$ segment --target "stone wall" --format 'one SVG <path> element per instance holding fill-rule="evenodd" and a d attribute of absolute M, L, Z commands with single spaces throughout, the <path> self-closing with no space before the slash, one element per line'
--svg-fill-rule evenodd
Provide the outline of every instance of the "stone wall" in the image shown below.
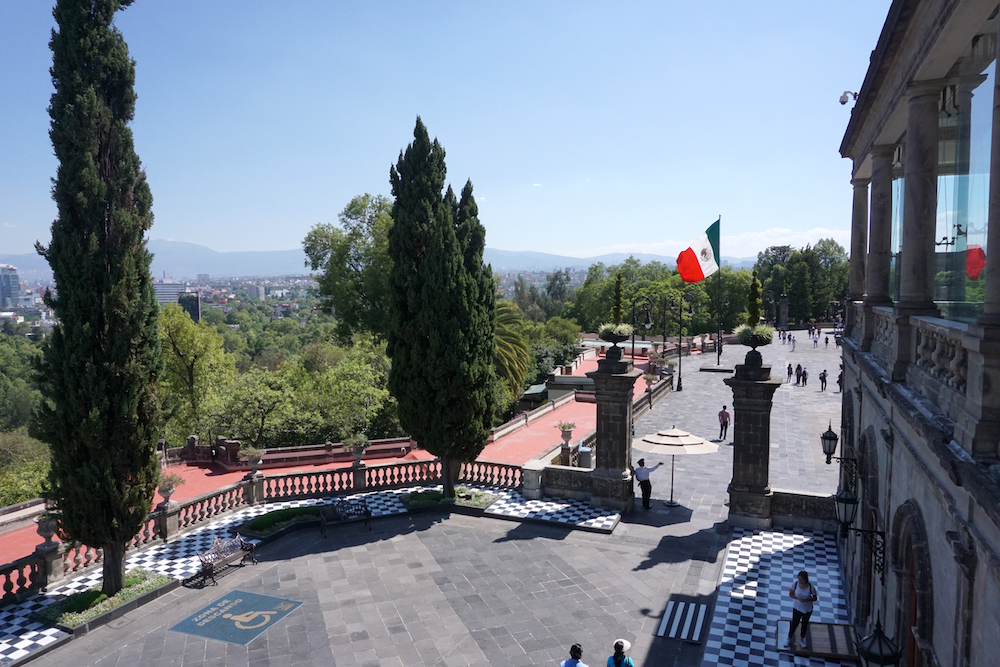
<path fill-rule="evenodd" d="M 831 532 L 836 532 L 838 528 L 834 501 L 832 496 L 801 491 L 790 491 L 774 489 L 771 502 L 772 525 L 777 528 L 782 528 Z"/>

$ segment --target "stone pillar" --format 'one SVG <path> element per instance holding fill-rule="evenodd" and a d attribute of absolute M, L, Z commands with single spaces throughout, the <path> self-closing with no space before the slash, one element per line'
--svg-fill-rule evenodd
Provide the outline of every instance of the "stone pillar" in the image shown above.
<path fill-rule="evenodd" d="M 171 537 L 176 535 L 180 529 L 179 523 L 180 503 L 173 501 L 164 501 L 156 506 L 157 515 L 155 521 L 155 534 L 165 542 Z"/>
<path fill-rule="evenodd" d="M 43 562 L 40 568 L 40 574 L 43 578 L 44 588 L 48 587 L 62 579 L 64 575 L 63 557 L 63 543 L 47 541 L 36 546 L 35 551 L 42 558 Z"/>
<path fill-rule="evenodd" d="M 545 466 L 544 462 L 536 459 L 532 459 L 522 465 L 522 486 L 521 495 L 528 500 L 537 500 L 542 498 L 544 491 L 542 482 Z"/>
<path fill-rule="evenodd" d="M 908 317 L 914 315 L 939 315 L 933 300 L 934 261 L 937 203 L 938 123 L 941 82 L 927 82 L 911 83 L 909 88 L 906 146 L 904 157 L 904 197 L 902 243 L 900 262 L 900 295 L 895 307 L 894 320 L 893 363 L 890 379 L 895 382 L 905 382 L 907 367 L 914 361 L 915 335 Z"/>
<path fill-rule="evenodd" d="M 861 345 L 862 351 L 869 351 L 874 337 L 874 326 L 873 307 L 891 305 L 890 292 L 891 246 L 892 224 L 892 161 L 895 147 L 891 145 L 879 145 L 872 148 L 872 170 L 869 245 L 866 280 L 866 293 L 864 305 L 864 329 Z"/>
<path fill-rule="evenodd" d="M 786 295 L 782 295 L 778 305 L 778 328 L 787 329 L 788 325 L 788 316 L 790 303 Z"/>
<path fill-rule="evenodd" d="M 782 384 L 782 380 L 770 378 L 770 365 L 763 365 L 760 353 L 752 349 L 746 356 L 745 364 L 737 365 L 735 375 L 723 381 L 733 390 L 734 421 L 733 426 L 733 477 L 729 487 L 730 501 L 728 518 L 730 525 L 756 529 L 771 529 L 771 502 L 772 492 L 769 480 L 770 416 L 774 392 Z"/>
<path fill-rule="evenodd" d="M 631 466 L 632 419 L 632 399 L 633 385 L 642 372 L 634 369 L 631 360 L 622 360 L 622 350 L 616 346 L 608 350 L 606 357 L 598 361 L 598 370 L 585 374 L 594 381 L 597 405 L 596 466 L 591 473 L 593 504 L 627 514 L 632 512 L 634 504 L 634 493 Z"/>
<path fill-rule="evenodd" d="M 867 250 L 868 214 L 868 191 L 869 179 L 857 178 L 851 180 L 853 188 L 853 201 L 849 274 L 848 301 L 845 316 L 844 336 L 852 336 L 856 317 L 855 312 L 857 302 L 862 300 L 866 291 L 865 277 Z"/>
<path fill-rule="evenodd" d="M 968 355 L 968 374 L 966 411 L 956 428 L 956 440 L 977 459 L 989 460 L 1000 455 L 1000 358 L 1000 80 L 994 86 L 991 146 L 990 181 L 985 275 L 984 312 L 968 330 L 969 335 L 964 342 Z M 997 39 L 997 53 L 1000 54 L 1000 39 Z M 959 428 L 962 432 L 959 439 Z"/>
<path fill-rule="evenodd" d="M 356 461 L 352 469 L 353 484 L 352 489 L 352 493 L 359 493 L 364 492 L 367 488 L 367 477 L 366 473 L 367 467 L 362 461 Z"/>

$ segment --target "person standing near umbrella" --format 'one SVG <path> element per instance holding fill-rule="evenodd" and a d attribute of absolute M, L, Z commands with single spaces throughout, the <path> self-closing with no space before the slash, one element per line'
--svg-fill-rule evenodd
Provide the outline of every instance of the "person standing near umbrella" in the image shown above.
<path fill-rule="evenodd" d="M 724 405 L 722 409 L 718 414 L 718 416 L 720 427 L 720 433 L 719 440 L 725 440 L 730 422 L 730 414 L 727 410 L 727 406 Z"/>
<path fill-rule="evenodd" d="M 656 470 L 658 467 L 663 465 L 662 461 L 658 463 L 653 468 L 645 468 L 645 459 L 639 459 L 638 462 L 639 467 L 635 469 L 635 476 L 639 483 L 642 496 L 643 508 L 646 510 L 650 509 L 651 485 L 649 478 L 650 473 Z"/>

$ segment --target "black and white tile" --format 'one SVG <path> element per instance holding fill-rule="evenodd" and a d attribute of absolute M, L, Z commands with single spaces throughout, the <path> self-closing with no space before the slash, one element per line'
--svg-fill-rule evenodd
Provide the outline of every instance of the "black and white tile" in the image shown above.
<path fill-rule="evenodd" d="M 775 632 L 779 621 L 791 619 L 793 602 L 786 594 L 799 571 L 806 570 L 819 595 L 811 621 L 823 623 L 851 623 L 850 614 L 841 579 L 835 535 L 826 533 L 765 531 L 752 531 L 736 528 L 729 546 L 718 596 L 701 667 L 733 666 L 766 667 L 790 666 L 813 667 L 856 666 L 854 661 L 837 662 L 780 652 L 776 648 Z"/>
<path fill-rule="evenodd" d="M 487 515 L 520 520 L 546 521 L 579 529 L 597 532 L 611 533 L 620 521 L 621 514 L 593 506 L 579 501 L 567 499 L 545 498 L 538 500 L 527 500 L 517 491 L 505 491 L 485 510 Z"/>
<path fill-rule="evenodd" d="M 333 502 L 329 497 L 276 502 L 242 509 L 185 534 L 170 542 L 147 548 L 128 557 L 126 563 L 128 569 L 139 567 L 180 580 L 189 579 L 199 571 L 200 565 L 197 555 L 209 549 L 216 538 L 231 539 L 239 525 L 255 517 L 278 509 L 321 505 Z M 64 632 L 31 619 L 31 614 L 60 598 L 99 585 L 102 571 L 98 569 L 68 581 L 44 594 L 37 594 L 21 603 L 0 608 L 0 667 L 25 656 L 67 636 Z M 621 516 L 580 502 L 555 499 L 528 501 L 520 493 L 489 487 L 473 487 L 496 494 L 498 498 L 487 510 L 487 514 L 517 520 L 534 520 L 547 521 L 579 529 L 611 533 Z M 359 494 L 350 497 L 366 500 L 373 518 L 403 514 L 407 511 L 400 498 L 404 493 L 433 487 L 416 487 Z"/>

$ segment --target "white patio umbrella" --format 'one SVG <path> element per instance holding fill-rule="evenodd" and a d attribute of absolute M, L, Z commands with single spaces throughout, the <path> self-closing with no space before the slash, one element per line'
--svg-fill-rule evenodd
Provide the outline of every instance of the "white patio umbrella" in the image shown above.
<path fill-rule="evenodd" d="M 713 453 L 718 451 L 718 444 L 678 429 L 674 426 L 670 429 L 664 430 L 635 439 L 632 444 L 633 448 L 653 454 L 671 455 L 671 492 L 670 499 L 666 504 L 670 506 L 679 506 L 673 499 L 674 475 L 674 456 L 679 455 L 691 455 Z"/>

